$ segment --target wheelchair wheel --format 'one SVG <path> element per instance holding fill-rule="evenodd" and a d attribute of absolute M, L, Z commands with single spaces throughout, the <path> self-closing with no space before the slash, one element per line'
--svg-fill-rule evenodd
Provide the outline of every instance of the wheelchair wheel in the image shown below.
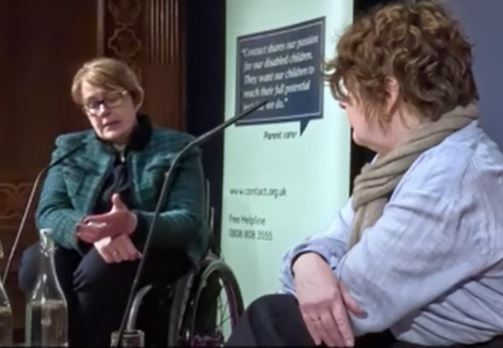
<path fill-rule="evenodd" d="M 199 274 L 188 277 L 178 284 L 173 299 L 170 318 L 170 324 L 168 330 L 168 346 L 190 346 L 194 347 L 207 346 L 222 346 L 230 334 L 232 329 L 237 323 L 243 311 L 243 303 L 241 293 L 235 277 L 230 268 L 221 260 L 211 256 L 204 261 Z"/>

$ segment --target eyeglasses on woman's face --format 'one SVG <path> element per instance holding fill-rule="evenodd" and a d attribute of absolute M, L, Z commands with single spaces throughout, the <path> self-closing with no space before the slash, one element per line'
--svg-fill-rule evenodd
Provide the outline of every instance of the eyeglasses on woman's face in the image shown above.
<path fill-rule="evenodd" d="M 120 107 L 128 93 L 125 89 L 124 91 L 114 91 L 106 92 L 101 98 L 93 97 L 88 98 L 83 104 L 83 108 L 86 113 L 91 116 L 97 116 L 105 109 L 111 109 Z"/>

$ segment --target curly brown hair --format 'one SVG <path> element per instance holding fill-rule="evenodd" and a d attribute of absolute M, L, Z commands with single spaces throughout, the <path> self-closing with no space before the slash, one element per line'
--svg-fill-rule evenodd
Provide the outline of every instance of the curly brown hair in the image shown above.
<path fill-rule="evenodd" d="M 390 117 L 384 110 L 388 94 L 386 86 L 391 76 L 397 80 L 401 100 L 409 110 L 420 117 L 435 120 L 458 105 L 464 106 L 479 99 L 473 75 L 471 46 L 463 34 L 459 24 L 438 1 L 424 0 L 416 3 L 397 3 L 374 9 L 371 13 L 355 21 L 343 34 L 337 44 L 336 57 L 326 64 L 327 79 L 334 97 L 339 100 L 347 100 L 348 93 L 355 96 L 363 105 L 368 116 L 377 116 L 380 122 L 389 122 Z"/>

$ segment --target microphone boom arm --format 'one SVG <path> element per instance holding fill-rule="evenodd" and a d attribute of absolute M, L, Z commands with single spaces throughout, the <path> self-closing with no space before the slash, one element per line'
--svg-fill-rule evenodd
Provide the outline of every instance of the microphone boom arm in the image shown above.
<path fill-rule="evenodd" d="M 5 285 L 14 256 L 24 227 L 36 192 L 41 179 L 47 171 L 48 167 L 47 167 L 40 171 L 35 180 L 32 188 L 30 194 L 27 204 L 24 210 L 22 218 L 19 226 L 7 260 L 2 279 L 2 283 Z"/>
<path fill-rule="evenodd" d="M 185 154 L 192 148 L 205 142 L 214 135 L 240 119 L 248 115 L 266 104 L 268 100 L 265 100 L 246 110 L 241 113 L 189 142 L 182 150 L 180 150 L 174 158 L 170 167 L 165 175 L 154 213 L 147 235 L 143 250 L 143 255 L 140 261 L 129 293 L 128 300 L 121 322 L 118 332 L 118 336 L 115 347 L 119 346 L 126 327 L 129 314 L 137 291 L 139 286 L 139 280 L 143 272 L 143 270 L 149 251 L 154 228 L 155 228 L 159 215 L 165 200 L 170 195 L 171 183 L 179 163 Z"/>
<path fill-rule="evenodd" d="M 20 238 L 27 220 L 28 215 L 41 180 L 48 171 L 49 169 L 65 160 L 66 159 L 78 150 L 84 147 L 87 143 L 83 142 L 66 153 L 42 169 L 37 176 L 35 180 L 28 200 L 20 223 L 8 258 L 6 264 L 3 275 L 2 280 L 3 284 L 6 284 L 6 282 L 11 265 L 20 240 Z"/>

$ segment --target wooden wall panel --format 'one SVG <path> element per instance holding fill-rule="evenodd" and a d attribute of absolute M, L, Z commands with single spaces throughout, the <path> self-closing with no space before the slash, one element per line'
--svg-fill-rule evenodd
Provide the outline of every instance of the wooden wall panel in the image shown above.
<path fill-rule="evenodd" d="M 0 1 L 0 66 L 5 65 L 7 60 L 7 40 L 8 42 L 7 29 L 8 29 L 7 22 L 8 15 L 7 10 L 7 2 L 3 1 Z M 4 95 L 0 95 L 0 101 L 3 105 L 7 100 Z"/>
<path fill-rule="evenodd" d="M 44 1 L 22 0 L 1 0 L 0 5 L 0 74 L 3 82 L 0 86 L 0 157 L 2 161 L 0 167 L 0 238 L 7 253 L 9 253 L 29 191 L 38 171 L 48 163 L 50 154 L 54 147 L 54 139 L 57 134 L 70 131 L 76 131 L 87 127 L 87 121 L 78 108 L 72 104 L 69 91 L 72 76 L 82 62 L 96 55 L 97 20 L 96 15 L 97 0 L 48 0 Z M 16 271 L 22 250 L 38 239 L 31 213 L 6 288 L 14 305 L 16 333 L 22 333 L 24 310 L 24 301 L 17 286 Z"/>
<path fill-rule="evenodd" d="M 101 0 L 103 38 L 101 39 L 104 55 L 117 57 L 128 62 L 139 75 L 146 93 L 143 111 L 150 115 L 155 124 L 181 130 L 185 129 L 184 57 L 183 50 L 184 46 L 183 15 L 183 7 L 180 6 L 181 0 Z"/>

